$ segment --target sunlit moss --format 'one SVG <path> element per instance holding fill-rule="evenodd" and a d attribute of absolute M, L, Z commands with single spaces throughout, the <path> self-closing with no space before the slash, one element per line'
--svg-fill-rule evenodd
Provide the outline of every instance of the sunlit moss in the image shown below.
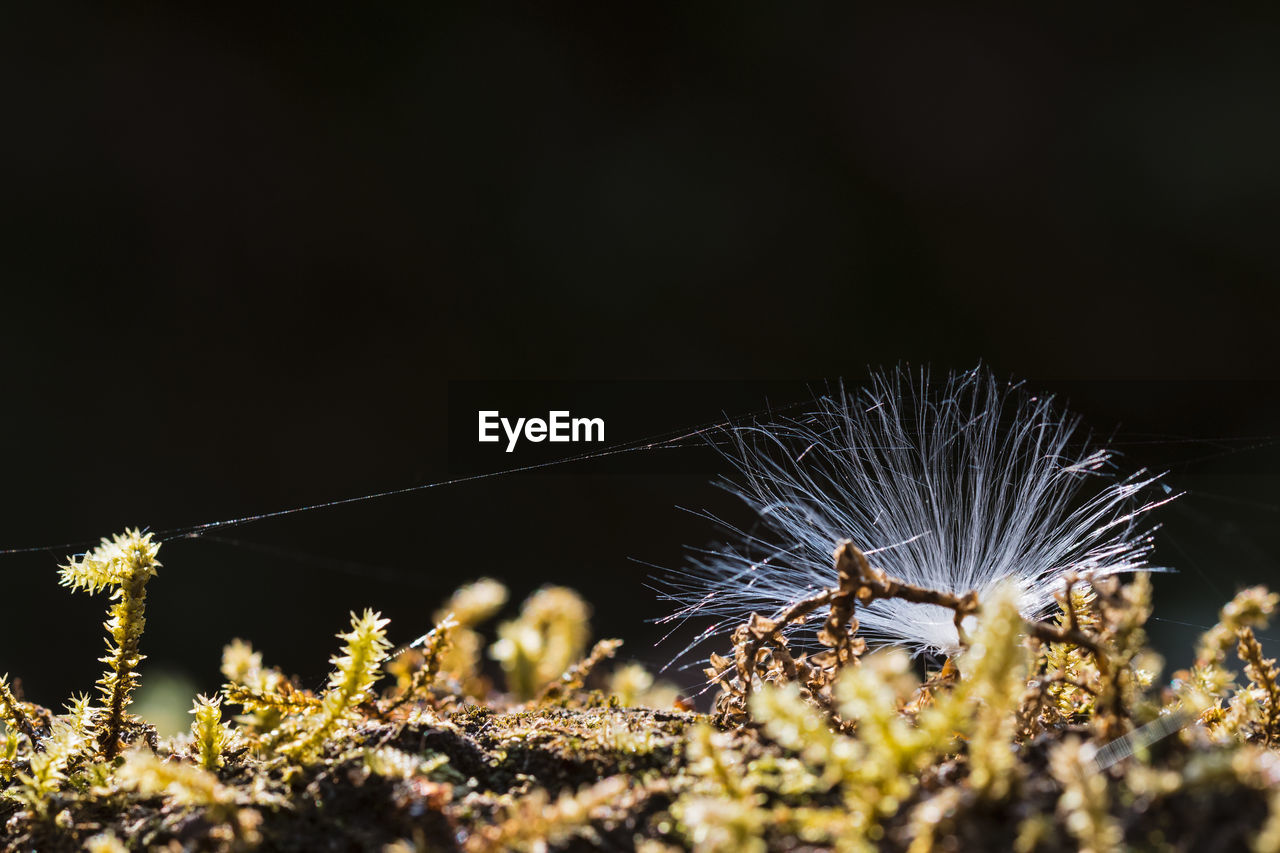
<path fill-rule="evenodd" d="M 191 713 L 194 717 L 191 727 L 196 753 L 200 766 L 207 770 L 215 770 L 224 763 L 224 754 L 232 745 L 235 735 L 221 719 L 221 698 L 198 696 L 194 702 Z"/>
<path fill-rule="evenodd" d="M 438 613 L 436 627 L 392 660 L 388 621 L 371 611 L 354 614 L 323 690 L 314 692 L 271 667 L 244 641 L 223 650 L 223 695 L 194 699 L 190 733 L 159 740 L 146 722 L 122 713 L 117 743 L 130 746 L 111 758 L 101 738 L 110 719 L 110 691 L 74 698 L 60 715 L 23 700 L 0 678 L 0 783 L 7 850 L 186 846 L 221 851 L 324 848 L 334 839 L 296 836 L 319 831 L 353 833 L 337 843 L 364 849 L 499 851 L 593 847 L 647 851 L 887 850 L 1016 849 L 1160 849 L 1187 828 L 1184 813 L 1198 805 L 1239 815 L 1237 825 L 1214 827 L 1222 849 L 1280 850 L 1280 757 L 1275 750 L 1280 675 L 1255 634 L 1276 607 L 1274 596 L 1258 588 L 1240 593 L 1197 647 L 1196 664 L 1163 686 L 1144 634 L 1152 593 L 1144 575 L 1120 581 L 1069 576 L 1059 615 L 1043 623 L 1025 621 L 1013 586 L 939 598 L 961 624 L 962 648 L 928 672 L 900 650 L 867 650 L 858 637 L 857 609 L 878 595 L 931 599 L 932 592 L 903 586 L 844 546 L 835 586 L 796 607 L 797 621 L 816 634 L 810 644 L 781 632 L 785 620 L 755 617 L 733 634 L 736 647 L 712 660 L 726 698 L 713 716 L 674 711 L 650 673 L 636 664 L 612 664 L 619 642 L 602 639 L 587 653 L 589 609 L 573 591 L 552 587 L 532 595 L 516 618 L 499 626 L 495 653 L 508 679 L 505 693 L 488 682 L 475 658 L 484 641 L 477 627 L 505 602 L 505 589 L 489 581 L 463 587 Z M 72 586 L 98 589 L 130 578 L 126 552 L 145 538 L 133 531 L 86 557 Z M 137 643 L 122 653 L 129 616 L 111 631 L 114 685 L 136 682 Z M 456 642 L 468 632 L 477 640 L 459 659 Z M 1244 665 L 1242 680 L 1227 668 L 1232 650 Z M 229 720 L 222 707 L 232 703 L 246 712 Z"/>
<path fill-rule="evenodd" d="M 107 656 L 101 660 L 108 665 L 108 671 L 97 683 L 105 705 L 99 716 L 98 739 L 105 756 L 112 759 L 119 752 L 121 735 L 132 693 L 138 682 L 137 668 L 144 656 L 138 651 L 145 626 L 146 585 L 161 565 L 156 558 L 160 545 L 151 534 L 133 528 L 108 540 L 104 538 L 98 547 L 79 558 L 71 558 L 61 568 L 61 583 L 74 591 L 81 589 L 94 593 L 109 587 L 114 588 L 113 603 L 109 610 Z"/>
<path fill-rule="evenodd" d="M 676 686 L 667 682 L 657 680 L 645 667 L 637 663 L 631 663 L 617 667 L 611 675 L 608 683 L 607 692 L 622 707 L 642 707 L 660 709 L 671 709 L 680 695 Z"/>
<path fill-rule="evenodd" d="M 627 793 L 630 784 L 624 777 L 614 776 L 572 793 L 565 793 L 554 799 L 543 789 L 503 804 L 500 815 L 489 825 L 481 828 L 470 837 L 464 847 L 468 853 L 483 853 L 503 851 L 541 851 L 552 845 L 562 844 L 575 836 L 590 832 L 591 822 Z"/>
<path fill-rule="evenodd" d="M 491 649 L 492 656 L 501 664 L 506 676 L 508 689 L 520 699 L 531 699 L 544 687 L 559 676 L 584 653 L 589 636 L 589 606 L 571 589 L 551 586 L 539 590 L 526 600 L 517 619 L 503 624 L 498 629 L 498 640 Z"/>
<path fill-rule="evenodd" d="M 438 624 L 451 617 L 457 626 L 451 633 L 447 647 L 442 652 L 438 668 L 441 673 L 457 682 L 459 688 L 465 695 L 482 696 L 486 691 L 486 685 L 480 671 L 484 640 L 477 628 L 494 617 L 507 602 L 509 593 L 504 584 L 489 578 L 482 578 L 459 588 L 435 614 L 434 621 Z"/>
<path fill-rule="evenodd" d="M 1119 823 L 1110 813 L 1110 800 L 1107 775 L 1098 772 L 1091 764 L 1086 745 L 1076 738 L 1069 738 L 1058 744 L 1050 755 L 1050 771 L 1062 788 L 1057 807 L 1068 831 L 1078 842 L 1081 853 L 1104 853 L 1119 849 L 1123 836 Z"/>
<path fill-rule="evenodd" d="M 358 720 L 357 707 L 369 698 L 374 684 L 381 675 L 381 667 L 391 645 L 386 637 L 385 628 L 389 620 L 380 618 L 380 614 L 367 609 L 360 617 L 353 613 L 351 631 L 337 635 L 344 641 L 343 652 L 330 660 L 335 668 L 320 704 L 314 713 L 300 715 L 296 735 L 278 746 L 281 753 L 297 760 L 312 760 L 319 757 L 325 742 L 336 732 Z"/>
<path fill-rule="evenodd" d="M 86 740 L 71 722 L 64 718 L 58 718 L 53 721 L 48 735 L 39 741 L 40 749 L 32 751 L 28 758 L 26 770 L 15 773 L 18 786 L 5 792 L 30 806 L 39 816 L 47 815 L 54 795 L 61 791 L 68 779 L 67 766 L 86 745 Z"/>

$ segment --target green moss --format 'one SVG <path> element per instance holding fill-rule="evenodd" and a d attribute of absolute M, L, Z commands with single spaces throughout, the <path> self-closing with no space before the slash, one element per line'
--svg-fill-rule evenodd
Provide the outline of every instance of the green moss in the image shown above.
<path fill-rule="evenodd" d="M 586 654 L 588 609 L 570 590 L 543 590 L 498 631 L 497 654 L 509 678 L 506 691 L 495 690 L 481 674 L 479 622 L 492 615 L 506 593 L 491 580 L 464 587 L 439 613 L 436 631 L 393 658 L 387 621 L 368 611 L 352 617 L 326 689 L 318 696 L 293 683 L 240 640 L 225 649 L 223 698 L 196 698 L 191 733 L 163 741 L 125 710 L 136 679 L 142 596 L 137 573 L 154 574 L 154 551 L 133 531 L 63 570 L 73 588 L 118 587 L 100 707 L 82 695 L 60 715 L 23 701 L 0 678 L 0 819 L 6 824 L 2 850 L 121 850 L 173 846 L 195 850 L 532 850 L 582 848 L 703 851 L 1009 849 L 1017 851 L 1234 848 L 1280 851 L 1280 762 L 1272 749 L 1280 716 L 1277 668 L 1254 638 L 1277 606 L 1276 596 L 1256 588 L 1239 594 L 1198 646 L 1194 664 L 1160 687 L 1143 628 L 1151 609 L 1150 587 L 1140 575 L 1128 584 L 1082 578 L 1062 596 L 1063 611 L 1054 622 L 1030 626 L 1017 614 L 1015 589 L 938 601 L 966 617 L 966 649 L 923 681 L 900 651 L 867 652 L 857 635 L 857 606 L 875 596 L 930 596 L 859 563 L 846 547 L 832 588 L 794 610 L 797 620 L 825 607 L 815 654 L 790 651 L 777 621 L 755 618 L 736 632 L 731 656 L 714 659 L 724 691 L 715 717 L 668 709 L 675 693 L 632 663 L 607 668 L 617 642 L 603 641 Z M 1243 663 L 1241 675 L 1227 668 L 1233 650 Z M 223 701 L 245 712 L 226 720 Z"/>

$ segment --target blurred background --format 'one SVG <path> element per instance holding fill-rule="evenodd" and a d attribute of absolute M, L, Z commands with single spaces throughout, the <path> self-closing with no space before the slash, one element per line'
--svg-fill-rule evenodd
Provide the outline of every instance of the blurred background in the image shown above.
<path fill-rule="evenodd" d="M 1240 585 L 1280 580 L 1280 359 L 1276 349 L 1280 122 L 1277 20 L 1178 9 L 1069 14 L 652 5 L 503 7 L 414 3 L 350 7 L 341 14 L 269 4 L 242 11 L 30 4 L 1 12 L 0 436 L 4 450 L 0 548 L 44 548 L 0 557 L 0 669 L 20 678 L 30 699 L 56 705 L 98 677 L 106 602 L 57 588 L 56 563 L 126 525 L 173 528 L 443 480 L 463 472 L 449 402 L 462 380 L 598 380 L 611 385 L 610 442 L 642 438 L 802 399 L 824 378 L 859 382 L 872 364 L 988 365 L 1066 399 L 1136 467 L 1157 466 L 1186 497 L 1163 511 L 1158 561 L 1180 572 L 1158 578 L 1156 638 L 1173 665 L 1185 665 L 1198 630 Z M 240 635 L 311 687 L 321 683 L 350 609 L 381 608 L 400 642 L 427 630 L 433 610 L 460 581 L 489 574 L 511 585 L 515 605 L 542 582 L 571 584 L 594 604 L 596 635 L 626 638 L 623 656 L 664 663 L 681 644 L 654 646 L 665 605 L 645 586 L 652 564 L 675 567 L 717 531 L 681 506 L 744 520 L 731 499 L 708 483 L 728 468 L 703 448 L 675 463 L 584 461 L 259 522 L 207 539 L 168 542 L 149 599 L 143 685 L 172 673 L 182 689 L 215 690 L 221 645 Z"/>

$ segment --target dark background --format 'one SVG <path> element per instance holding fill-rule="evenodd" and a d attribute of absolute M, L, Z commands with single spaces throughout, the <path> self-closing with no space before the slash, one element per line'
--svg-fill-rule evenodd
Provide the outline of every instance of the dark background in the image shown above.
<path fill-rule="evenodd" d="M 1280 474 L 1276 315 L 1280 56 L 1275 21 L 1190 10 L 1074 12 L 838 11 L 745 5 L 534 5 L 524 10 L 419 3 L 354 7 L 339 15 L 262 3 L 251 15 L 154 6 L 108 11 L 42 3 L 0 12 L 0 272 L 0 436 L 4 450 L 0 547 L 68 545 L 0 558 L 0 668 L 22 678 L 31 699 L 54 704 L 98 675 L 105 601 L 58 590 L 54 566 L 67 554 L 129 523 L 161 530 L 440 480 L 451 475 L 449 380 L 771 380 L 769 402 L 802 400 L 811 380 L 865 377 L 868 364 L 988 365 L 1065 396 L 1137 466 L 1170 467 L 1170 483 L 1193 493 L 1163 513 L 1160 561 L 1182 571 L 1158 580 L 1157 636 L 1173 663 L 1184 663 L 1197 630 L 1238 585 L 1275 578 Z M 596 605 L 596 633 L 626 637 L 631 656 L 664 661 L 676 648 L 652 647 L 663 606 L 645 587 L 646 562 L 678 567 L 684 545 L 704 545 L 716 531 L 675 506 L 737 511 L 707 480 L 721 469 L 709 454 L 678 465 L 577 463 L 266 521 L 224 532 L 243 544 L 171 541 L 149 596 L 146 666 L 182 672 L 211 691 L 223 642 L 248 636 L 275 662 L 317 684 L 349 610 L 369 605 L 390 614 L 398 641 L 424 631 L 437 604 L 459 581 L 488 573 L 510 582 L 517 599 L 543 582 L 572 583 Z M 638 394 L 634 413 L 610 420 L 611 437 L 628 440 L 762 407 L 762 385 L 737 381 L 706 393 Z"/>

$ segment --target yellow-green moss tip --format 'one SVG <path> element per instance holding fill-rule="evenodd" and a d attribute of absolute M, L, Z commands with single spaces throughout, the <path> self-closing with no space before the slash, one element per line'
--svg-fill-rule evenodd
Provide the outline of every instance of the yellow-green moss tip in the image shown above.
<path fill-rule="evenodd" d="M 318 758 L 326 740 L 356 717 L 355 709 L 371 697 L 372 687 L 382 675 L 382 665 L 391 646 L 383 630 L 389 621 L 371 610 L 365 610 L 362 615 L 351 614 L 352 630 L 336 635 L 345 642 L 343 652 L 330 659 L 335 668 L 317 712 L 303 718 L 297 737 L 279 747 L 282 753 L 301 762 Z"/>
<path fill-rule="evenodd" d="M 508 690 L 522 700 L 533 699 L 543 687 L 559 677 L 584 654 L 589 635 L 590 608 L 576 592 L 567 588 L 554 586 L 541 589 L 527 599 L 517 620 L 501 624 L 498 630 L 499 639 L 491 648 L 491 656 L 499 661 L 506 675 Z"/>
<path fill-rule="evenodd" d="M 207 770 L 215 770 L 223 764 L 223 754 L 230 746 L 234 738 L 233 732 L 221 719 L 221 697 L 212 698 L 201 695 L 194 700 L 191 712 L 194 717 L 191 727 L 197 759 L 200 766 Z"/>
<path fill-rule="evenodd" d="M 140 640 L 145 627 L 145 586 L 161 565 L 156 558 L 160 545 L 150 532 L 143 534 L 136 528 L 102 541 L 98 547 L 79 558 L 69 558 L 67 564 L 61 566 L 60 583 L 74 591 L 81 589 L 94 593 L 108 587 L 116 587 L 106 626 L 108 632 L 107 655 L 100 659 L 109 669 L 96 683 L 105 703 L 98 719 L 98 740 L 106 758 L 113 758 L 119 751 L 121 733 L 138 679 L 137 668 L 144 656 L 139 653 Z"/>
<path fill-rule="evenodd" d="M 156 558 L 161 543 L 154 542 L 152 532 L 142 533 L 136 528 L 102 539 L 99 546 L 80 557 L 69 557 L 68 562 L 60 567 L 60 584 L 70 588 L 73 592 L 82 589 L 94 594 L 109 586 L 120 586 L 137 575 L 153 576 L 161 565 Z"/>

